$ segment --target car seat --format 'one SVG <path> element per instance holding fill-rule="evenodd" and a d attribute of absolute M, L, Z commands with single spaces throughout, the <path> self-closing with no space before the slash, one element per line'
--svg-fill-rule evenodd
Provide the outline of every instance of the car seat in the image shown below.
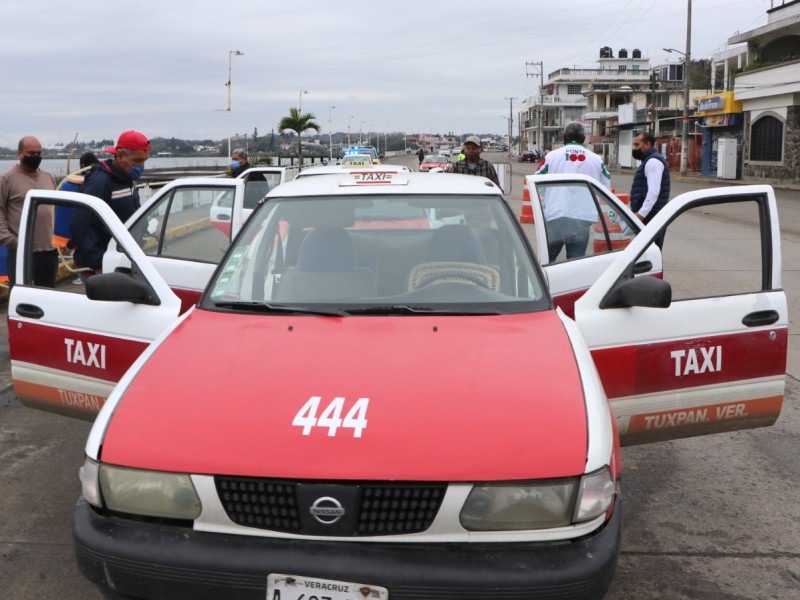
<path fill-rule="evenodd" d="M 356 302 L 363 298 L 371 298 L 376 296 L 376 285 L 373 271 L 355 265 L 355 254 L 352 241 L 348 232 L 342 228 L 323 228 L 310 231 L 305 237 L 299 249 L 296 267 L 288 267 L 281 277 L 276 294 L 276 300 L 298 302 L 323 302 L 333 300 Z"/>

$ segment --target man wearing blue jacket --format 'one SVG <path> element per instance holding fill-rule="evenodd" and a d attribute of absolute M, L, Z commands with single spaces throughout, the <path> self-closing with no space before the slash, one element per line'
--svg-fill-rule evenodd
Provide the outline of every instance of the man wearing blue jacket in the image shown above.
<path fill-rule="evenodd" d="M 98 197 L 107 203 L 123 223 L 140 207 L 139 195 L 134 183 L 141 177 L 151 148 L 149 140 L 142 134 L 136 131 L 126 131 L 120 135 L 116 146 L 104 149 L 105 152 L 114 154 L 114 158 L 99 161 L 86 176 L 80 192 Z M 90 269 L 97 273 L 101 272 L 103 256 L 110 240 L 110 234 L 100 220 L 87 210 L 76 209 L 71 216 L 70 225 L 71 239 L 75 247 L 74 257 L 77 267 Z"/>

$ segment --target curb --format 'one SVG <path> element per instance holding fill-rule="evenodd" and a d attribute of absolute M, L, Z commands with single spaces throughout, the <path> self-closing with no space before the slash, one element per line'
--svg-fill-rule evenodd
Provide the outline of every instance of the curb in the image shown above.
<path fill-rule="evenodd" d="M 770 180 L 753 178 L 747 179 L 720 179 L 707 177 L 700 175 L 689 175 L 683 176 L 671 171 L 670 175 L 672 182 L 695 183 L 708 185 L 723 186 L 760 185 L 769 185 L 776 189 L 791 191 L 800 191 L 800 184 L 789 183 L 778 180 Z M 633 176 L 635 169 L 625 170 L 617 168 L 618 169 L 608 169 L 612 174 Z"/>

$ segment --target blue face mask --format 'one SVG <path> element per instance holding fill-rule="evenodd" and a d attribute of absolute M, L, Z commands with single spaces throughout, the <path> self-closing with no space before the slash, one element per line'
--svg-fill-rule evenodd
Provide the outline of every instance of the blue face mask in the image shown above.
<path fill-rule="evenodd" d="M 237 160 L 232 160 L 231 163 L 232 168 L 236 169 L 237 168 L 240 166 L 240 162 Z"/>
<path fill-rule="evenodd" d="M 132 167 L 129 175 L 132 180 L 137 180 L 141 178 L 144 171 L 144 166 L 137 166 Z"/>

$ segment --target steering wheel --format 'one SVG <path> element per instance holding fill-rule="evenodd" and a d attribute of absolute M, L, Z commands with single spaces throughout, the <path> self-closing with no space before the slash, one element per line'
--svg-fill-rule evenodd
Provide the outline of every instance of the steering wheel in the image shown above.
<path fill-rule="evenodd" d="M 466 271 L 451 269 L 446 269 L 441 271 L 432 273 L 424 277 L 420 287 L 427 287 L 443 281 L 447 281 L 451 283 L 458 283 L 478 285 L 490 290 L 490 285 L 486 278 L 477 273 Z"/>

